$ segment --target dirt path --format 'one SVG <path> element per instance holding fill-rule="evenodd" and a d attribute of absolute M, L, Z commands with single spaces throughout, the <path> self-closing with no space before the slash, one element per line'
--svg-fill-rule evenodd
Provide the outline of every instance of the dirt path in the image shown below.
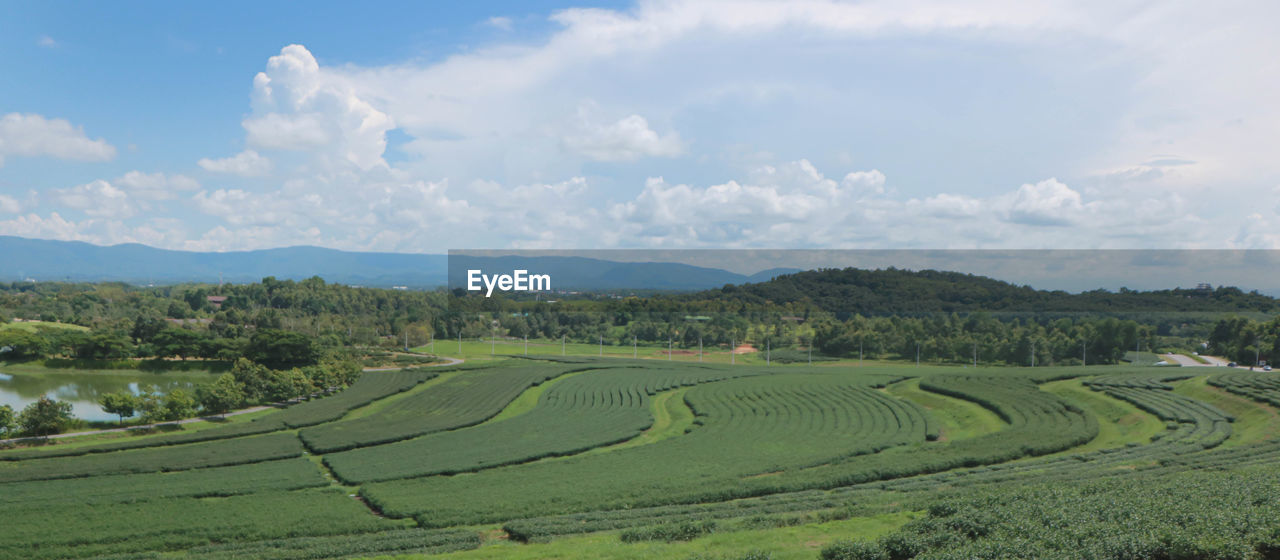
<path fill-rule="evenodd" d="M 163 426 L 172 426 L 214 420 L 276 408 L 289 403 L 277 403 L 272 405 L 257 406 L 230 412 L 223 415 L 191 418 L 173 421 L 134 426 L 50 435 L 46 439 L 60 439 L 101 434 L 125 432 L 132 430 L 152 429 Z M 454 358 L 439 357 L 446 362 L 413 367 L 443 367 L 461 364 L 465 360 Z M 370 372 L 395 371 L 403 368 L 399 367 L 391 367 L 389 368 L 364 368 L 363 371 Z M 13 443 L 39 438 L 25 438 L 0 439 L 0 444 Z"/>

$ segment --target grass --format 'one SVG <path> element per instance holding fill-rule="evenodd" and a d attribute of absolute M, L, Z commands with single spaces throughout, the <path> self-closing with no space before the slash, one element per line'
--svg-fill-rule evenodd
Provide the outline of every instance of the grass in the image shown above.
<path fill-rule="evenodd" d="M 1222 448 L 1229 448 L 1272 439 L 1280 435 L 1280 414 L 1274 409 L 1263 404 L 1241 396 L 1235 395 L 1221 389 L 1207 385 L 1207 375 L 1174 383 L 1175 392 L 1213 405 L 1225 412 L 1234 416 L 1236 420 L 1232 425 L 1232 435 L 1223 443 Z"/>
<path fill-rule="evenodd" d="M 376 400 L 367 405 L 350 411 L 334 422 L 353 420 L 371 415 L 398 401 L 429 389 L 463 372 L 459 371 L 443 371 L 435 377 L 419 384 L 411 389 Z"/>
<path fill-rule="evenodd" d="M 1198 363 L 1205 364 L 1210 364 L 1211 362 L 1198 354 L 1180 354 Z"/>
<path fill-rule="evenodd" d="M 822 547 L 834 541 L 844 539 L 869 540 L 889 533 L 922 514 L 914 512 L 898 512 L 873 516 L 779 528 L 718 532 L 686 542 L 647 542 L 627 544 L 620 541 L 616 532 L 601 533 L 556 539 L 548 543 L 532 544 L 517 544 L 498 538 L 489 538 L 480 549 L 456 552 L 438 556 L 408 555 L 380 558 L 460 560 L 491 560 L 572 559 L 657 560 L 705 557 L 716 558 L 736 558 L 754 551 L 768 552 L 774 560 L 812 560 L 817 557 Z"/>
<path fill-rule="evenodd" d="M 996 432 L 1007 426 L 995 413 L 975 403 L 919 389 L 919 379 L 911 379 L 890 386 L 887 391 L 896 397 L 905 399 L 923 406 L 941 425 L 939 442 L 971 438 Z"/>
<path fill-rule="evenodd" d="M 0 323 L 0 330 L 21 330 L 29 332 L 36 332 L 37 327 L 83 331 L 91 330 L 87 327 L 71 324 L 54 322 L 36 321 L 24 321 L 22 322 L 16 322 Z"/>
<path fill-rule="evenodd" d="M 1099 430 L 1098 436 L 1084 445 L 1067 450 L 1061 453 L 1078 453 L 1122 447 L 1129 443 L 1149 443 L 1154 435 L 1166 429 L 1165 423 L 1127 402 L 1112 398 L 1084 387 L 1080 379 L 1069 379 L 1042 384 L 1040 389 L 1056 394 L 1088 411 L 1098 418 Z"/>
<path fill-rule="evenodd" d="M 441 339 L 430 345 L 425 345 L 412 348 L 412 352 L 427 353 L 439 356 L 464 359 L 469 362 L 481 362 L 525 355 L 525 345 L 523 340 L 498 339 L 492 346 L 489 340 L 463 340 L 460 347 L 458 341 Z M 562 355 L 668 361 L 667 345 L 641 344 L 634 350 L 630 344 L 616 345 L 605 344 L 602 348 L 597 344 L 583 343 L 566 343 Z M 770 363 L 763 348 L 757 352 L 731 355 L 727 348 L 707 346 L 703 348 L 702 362 L 714 364 L 766 365 Z M 915 367 L 914 360 L 859 359 L 855 357 L 813 363 L 814 367 Z M 530 339 L 528 345 L 528 356 L 562 356 L 561 344 L 558 340 Z M 699 362 L 698 348 L 684 349 L 675 346 L 670 357 L 670 361 L 681 362 Z M 948 367 L 960 370 L 963 365 L 951 364 L 940 365 L 927 362 L 921 362 L 921 367 Z M 804 362 L 789 364 L 771 362 L 772 366 L 806 366 Z"/>
<path fill-rule="evenodd" d="M 530 388 L 522 393 L 497 415 L 481 424 L 487 424 L 504 420 L 529 412 L 535 408 L 541 396 L 546 390 L 568 378 L 587 373 L 594 370 L 585 370 L 560 376 Z"/>

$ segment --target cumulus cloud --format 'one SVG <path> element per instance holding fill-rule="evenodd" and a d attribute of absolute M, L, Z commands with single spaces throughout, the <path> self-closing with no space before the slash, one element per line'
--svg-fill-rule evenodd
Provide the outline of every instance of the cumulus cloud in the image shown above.
<path fill-rule="evenodd" d="M 589 122 L 584 118 L 579 124 L 579 128 L 564 139 L 566 147 L 591 159 L 602 161 L 632 161 L 645 157 L 673 157 L 681 155 L 685 149 L 678 133 L 673 132 L 666 135 L 660 135 L 651 129 L 647 120 L 638 115 L 631 115 L 609 124 L 597 124 Z"/>
<path fill-rule="evenodd" d="M 59 43 L 51 37 L 47 35 L 41 35 L 37 40 L 36 44 L 41 47 L 46 48 L 55 48 L 59 46 Z"/>
<path fill-rule="evenodd" d="M 45 156 L 69 160 L 97 162 L 111 160 L 116 154 L 116 149 L 101 138 L 90 140 L 81 129 L 62 119 L 49 119 L 37 114 L 9 113 L 0 118 L 0 166 L 6 156 L 17 156 L 28 157 Z"/>
<path fill-rule="evenodd" d="M 56 200 L 66 207 L 82 211 L 87 215 L 97 217 L 119 219 L 129 218 L 136 213 L 136 208 L 127 193 L 104 180 L 96 180 L 89 183 L 70 188 L 55 191 Z"/>
<path fill-rule="evenodd" d="M 1081 194 L 1056 179 L 1052 178 L 1035 184 L 1024 184 L 1007 199 L 1008 221 L 1029 225 L 1042 225 L 1067 226 L 1076 223 L 1086 209 L 1086 205 L 1082 201 Z"/>
<path fill-rule="evenodd" d="M 310 51 L 297 44 L 284 47 L 280 54 L 269 58 L 266 69 L 254 78 L 253 113 L 242 122 L 249 144 L 264 149 L 291 150 L 317 150 L 330 158 L 329 163 L 346 162 L 364 170 L 386 164 L 382 157 L 386 147 L 386 132 L 396 127 L 392 118 L 358 95 L 354 86 L 344 77 L 321 67 Z"/>
<path fill-rule="evenodd" d="M 272 166 L 270 159 L 253 150 L 245 150 L 234 156 L 218 159 L 202 158 L 197 162 L 200 167 L 211 172 L 232 174 L 247 177 L 263 176 L 271 172 Z"/>

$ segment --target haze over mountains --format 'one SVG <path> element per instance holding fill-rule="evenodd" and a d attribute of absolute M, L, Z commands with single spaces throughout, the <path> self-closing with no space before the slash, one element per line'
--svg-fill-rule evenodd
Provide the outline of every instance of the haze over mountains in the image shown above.
<path fill-rule="evenodd" d="M 0 236 L 0 281 L 118 281 L 139 284 L 169 284 L 187 282 L 256 282 L 267 276 L 297 280 L 319 276 L 331 282 L 382 287 L 432 288 L 445 285 L 451 279 L 447 255 L 364 252 L 352 252 L 308 246 L 236 252 L 194 252 L 159 249 L 138 244 L 99 246 L 81 242 L 45 240 Z M 778 275 L 799 270 L 794 268 L 771 269 L 748 276 L 720 269 L 673 263 L 626 263 L 579 257 L 500 257 L 454 256 L 454 282 L 464 282 L 466 266 L 508 271 L 521 267 L 552 275 L 557 281 L 555 289 L 624 289 L 695 290 L 766 280 Z"/>

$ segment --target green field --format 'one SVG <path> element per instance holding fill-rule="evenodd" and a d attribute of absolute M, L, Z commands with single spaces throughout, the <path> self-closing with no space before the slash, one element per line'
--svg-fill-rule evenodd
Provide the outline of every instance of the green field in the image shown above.
<path fill-rule="evenodd" d="M 605 347 L 605 357 L 591 356 L 592 345 L 540 345 L 506 344 L 491 358 L 489 343 L 463 342 L 462 366 L 369 372 L 338 394 L 232 421 L 163 433 L 117 435 L 0 451 L 0 520 L 4 520 L 3 558 L 306 558 L 351 557 L 712 559 L 1031 558 L 1208 558 L 1271 558 L 1280 548 L 1280 467 L 1280 418 L 1277 379 L 1255 372 L 1140 366 L 973 368 L 834 362 L 765 366 L 757 352 L 730 363 L 726 352 L 665 357 L 665 348 L 642 348 L 636 361 L 630 347 Z M 438 342 L 437 354 L 458 357 L 456 343 Z"/>

